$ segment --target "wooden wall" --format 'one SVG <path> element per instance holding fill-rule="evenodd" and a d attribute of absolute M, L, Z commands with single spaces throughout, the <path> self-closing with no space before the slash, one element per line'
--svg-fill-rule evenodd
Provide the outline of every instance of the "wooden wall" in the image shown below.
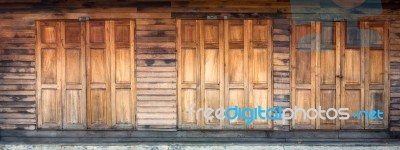
<path fill-rule="evenodd" d="M 35 129 L 36 123 L 35 86 L 35 24 L 34 20 L 21 20 L 10 17 L 2 17 L 0 20 L 0 129 Z"/>
<path fill-rule="evenodd" d="M 390 131 L 400 132 L 400 21 L 392 21 L 390 25 L 389 33 L 390 43 L 390 73 L 391 87 L 391 91 L 390 98 L 391 96 L 390 105 L 390 121 L 389 125 L 390 127 Z"/>
<path fill-rule="evenodd" d="M 176 83 L 177 79 L 176 64 L 176 51 L 175 47 L 176 33 L 176 21 L 173 19 L 138 19 L 136 29 L 136 60 L 137 66 L 136 70 L 137 74 L 137 122 L 138 128 L 146 129 L 151 128 L 170 128 L 175 129 L 177 124 L 177 111 Z"/>
<path fill-rule="evenodd" d="M 22 129 L 35 130 L 37 122 L 36 116 L 35 81 L 35 20 L 60 19 L 76 19 L 80 16 L 89 16 L 95 19 L 136 19 L 136 58 L 137 102 L 137 129 L 176 129 L 177 123 L 177 98 L 176 83 L 177 79 L 176 60 L 176 21 L 171 16 L 171 12 L 191 13 L 195 12 L 204 19 L 206 12 L 218 13 L 220 16 L 227 15 L 231 17 L 244 18 L 239 14 L 230 14 L 235 13 L 257 12 L 268 13 L 284 13 L 290 11 L 289 0 L 266 0 L 258 3 L 247 2 L 251 4 L 244 6 L 240 1 L 215 3 L 199 2 L 169 2 L 155 3 L 121 1 L 111 5 L 104 1 L 100 3 L 92 2 L 85 3 L 76 2 L 69 6 L 74 9 L 68 9 L 64 3 L 56 3 L 52 4 L 39 2 L 26 4 L 1 4 L 0 25 L 0 129 Z M 274 106 L 290 107 L 290 68 L 289 64 L 290 42 L 290 19 L 279 15 L 268 15 L 276 17 L 273 21 L 273 70 L 274 92 L 273 101 Z M 400 132 L 400 21 L 392 21 L 390 27 L 390 69 L 391 89 L 390 122 L 390 130 Z M 394 14 L 391 19 L 399 18 L 396 6 L 390 6 L 392 1 L 385 0 L 385 12 Z M 274 130 L 289 130 L 289 122 L 274 121 Z M 124 7 L 115 9 L 103 8 L 95 8 L 100 6 L 117 7 Z M 53 10 L 54 6 L 62 8 L 59 13 Z M 18 14 L 14 14 L 13 11 L 22 11 Z M 260 17 L 256 13 L 251 17 Z M 387 19 L 385 15 L 379 18 Z M 264 9 L 270 7 L 274 9 Z"/>
<path fill-rule="evenodd" d="M 280 17 L 273 20 L 273 52 L 273 94 L 274 92 L 273 101 L 273 106 L 276 107 L 281 106 L 284 108 L 290 107 L 290 61 L 289 63 L 290 53 L 290 19 L 284 17 Z M 289 130 L 290 126 L 288 121 L 274 121 L 274 130 Z"/>

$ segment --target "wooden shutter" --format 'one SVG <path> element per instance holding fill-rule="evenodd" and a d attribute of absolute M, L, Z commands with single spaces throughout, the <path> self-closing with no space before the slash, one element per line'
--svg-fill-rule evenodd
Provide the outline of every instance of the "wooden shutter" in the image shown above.
<path fill-rule="evenodd" d="M 365 40 L 367 46 L 365 48 L 365 57 L 366 61 L 365 72 L 365 108 L 367 111 L 372 110 L 379 110 L 383 112 L 384 121 L 378 118 L 375 120 L 368 119 L 365 123 L 365 129 L 383 129 L 387 128 L 388 124 L 388 118 L 389 82 L 388 71 L 389 63 L 387 46 L 388 38 L 388 24 L 385 22 L 364 22 L 365 26 L 367 30 Z"/>
<path fill-rule="evenodd" d="M 134 59 L 134 21 L 110 21 L 110 36 L 111 72 L 111 98 L 112 120 L 112 124 L 113 128 L 120 128 L 129 129 L 134 127 L 135 123 L 136 96 L 135 91 L 135 74 L 134 70 L 135 66 Z"/>
<path fill-rule="evenodd" d="M 61 64 L 62 46 L 60 40 L 60 22 L 38 22 L 37 25 L 36 60 L 37 73 L 38 77 L 37 79 L 38 119 L 38 128 L 43 128 L 56 129 L 61 128 L 62 121 L 61 106 L 61 73 L 62 71 Z"/>
<path fill-rule="evenodd" d="M 342 59 L 343 63 L 342 69 L 343 77 L 341 85 L 342 86 L 341 103 L 341 108 L 349 108 L 350 115 L 355 112 L 356 113 L 364 109 L 364 102 L 365 98 L 363 93 L 365 89 L 364 87 L 365 73 L 364 75 L 365 55 L 365 48 L 361 48 L 361 45 L 357 46 L 357 43 L 365 44 L 360 38 L 365 36 L 365 32 L 360 32 L 360 29 L 365 29 L 364 24 L 360 24 L 359 26 L 345 26 L 345 35 L 341 39 L 342 43 L 344 44 L 343 57 Z M 359 119 L 352 117 L 350 117 L 349 120 L 341 120 L 341 129 L 364 129 L 364 120 L 363 116 L 360 121 Z"/>
<path fill-rule="evenodd" d="M 272 127 L 271 121 L 259 120 L 255 120 L 253 125 L 246 127 L 243 119 L 231 121 L 220 121 L 215 118 L 212 120 L 204 120 L 203 113 L 199 114 L 199 120 L 196 120 L 196 115 L 194 112 L 189 118 L 188 113 L 190 108 L 190 104 L 196 104 L 193 110 L 212 108 L 215 110 L 219 108 L 226 108 L 237 106 L 241 108 L 248 107 L 255 107 L 260 106 L 265 109 L 271 106 L 272 100 L 272 56 L 271 21 L 267 20 L 259 20 L 255 21 L 245 20 L 231 20 L 227 21 L 215 20 L 209 20 L 205 21 L 201 20 L 178 20 L 178 33 L 181 37 L 178 38 L 178 85 L 179 119 L 180 128 L 187 128 L 191 129 L 196 128 L 214 129 L 229 128 L 240 128 L 238 129 L 252 128 L 263 129 Z"/>
<path fill-rule="evenodd" d="M 320 105 L 323 111 L 329 108 L 349 108 L 349 114 L 357 113 L 363 110 L 380 110 L 387 114 L 388 104 L 388 83 L 389 85 L 388 73 L 387 32 L 387 24 L 383 22 L 370 22 L 348 23 L 353 26 L 349 26 L 345 23 L 339 23 L 315 22 L 310 24 L 296 25 L 293 26 L 293 33 L 292 46 L 293 50 L 291 55 L 292 59 L 292 108 L 302 108 L 304 109 L 315 108 Z M 299 113 L 297 119 L 292 120 L 292 129 L 299 129 L 340 129 L 383 129 L 387 127 L 387 116 L 384 115 L 385 120 L 369 120 L 365 121 L 363 114 L 360 119 L 350 116 L 349 120 L 325 120 L 317 118 L 316 122 L 307 119 L 303 120 L 303 113 Z"/>
<path fill-rule="evenodd" d="M 272 106 L 273 95 L 272 91 L 272 38 L 271 40 L 272 20 L 250 20 L 246 22 L 248 24 L 250 32 L 248 32 L 249 36 L 248 42 L 249 52 L 248 51 L 249 59 L 248 75 L 249 77 L 249 108 L 256 108 L 259 106 L 265 110 Z M 272 128 L 272 121 L 268 119 L 269 120 L 256 119 L 250 126 L 250 128 L 263 129 Z"/>
<path fill-rule="evenodd" d="M 351 116 L 349 120 L 343 120 L 341 123 L 341 129 L 383 129 L 387 128 L 388 120 L 388 98 L 389 100 L 388 56 L 387 47 L 388 43 L 388 26 L 386 22 L 359 22 L 357 27 L 351 26 L 347 26 L 343 29 L 346 33 L 345 37 L 342 37 L 342 42 L 346 44 L 344 52 L 343 65 L 342 95 L 341 102 L 341 107 L 345 107 L 350 109 L 350 114 L 357 113 L 361 110 L 381 110 L 384 114 L 384 120 L 376 119 L 377 120 L 364 119 L 365 115 L 362 115 L 360 120 Z M 359 47 L 349 45 L 358 41 L 362 42 Z M 351 37 L 351 34 L 357 34 L 360 36 Z M 360 32 L 356 32 L 358 27 Z"/>
<path fill-rule="evenodd" d="M 63 108 L 62 106 L 63 114 L 63 129 L 86 129 L 86 88 L 85 55 L 85 24 L 80 22 L 61 22 L 61 39 L 63 46 L 61 61 L 62 65 L 62 98 Z"/>
<path fill-rule="evenodd" d="M 240 108 L 244 108 L 249 106 L 248 77 L 248 70 L 247 72 L 248 65 L 248 41 L 248 34 L 244 34 L 249 32 L 249 26 L 244 24 L 246 23 L 242 20 L 224 20 L 225 40 L 225 103 L 225 109 L 232 107 L 238 106 Z M 232 128 L 245 129 L 245 123 L 244 119 L 240 119 L 236 118 L 235 120 L 226 120 L 226 128 Z M 230 115 L 234 115 L 231 112 Z"/>
<path fill-rule="evenodd" d="M 135 113 L 136 107 L 135 80 L 134 67 L 135 69 L 134 54 L 134 21 L 108 21 L 78 22 L 70 21 L 48 22 L 38 22 L 37 30 L 38 34 L 37 47 L 38 84 L 38 100 L 39 128 L 61 128 L 61 125 L 65 129 L 83 129 L 87 128 L 87 123 L 89 128 L 102 129 L 113 127 L 117 128 L 132 129 L 135 125 Z"/>
<path fill-rule="evenodd" d="M 316 84 L 314 79 L 316 74 L 315 70 L 316 66 L 316 46 L 315 42 L 316 26 L 318 25 L 314 22 L 310 24 L 298 25 L 293 25 L 293 32 L 291 45 L 292 49 L 291 54 L 291 69 L 292 67 L 291 84 L 292 93 L 291 97 L 292 103 L 291 108 L 301 108 L 307 110 L 315 107 L 315 86 Z M 297 118 L 292 118 L 292 129 L 315 129 L 315 120 L 305 119 L 303 117 L 304 113 L 302 112 L 297 113 Z"/>
<path fill-rule="evenodd" d="M 201 108 L 200 95 L 200 78 L 199 74 L 200 68 L 200 58 L 198 34 L 198 29 L 197 24 L 195 20 L 178 20 L 178 35 L 180 36 L 178 40 L 178 50 L 177 54 L 178 58 L 178 69 L 179 67 L 178 76 L 178 99 L 179 105 L 181 109 L 179 112 L 179 116 L 180 121 L 179 126 L 182 128 L 199 128 L 201 121 L 196 119 L 196 115 L 194 114 L 189 115 L 188 113 L 190 109 L 190 104 L 195 104 L 197 105 L 191 109 L 196 110 Z"/>
<path fill-rule="evenodd" d="M 214 110 L 224 107 L 224 96 L 223 92 L 224 82 L 224 64 L 224 55 L 223 50 L 224 46 L 223 39 L 223 21 L 199 21 L 200 33 L 200 69 L 201 67 L 200 75 L 201 83 L 200 87 L 202 108 L 206 109 L 211 108 Z M 203 120 L 205 128 L 212 128 L 210 129 L 222 128 L 223 122 L 214 117 L 214 119 L 210 120 Z M 213 116 L 216 113 L 212 113 Z"/>
<path fill-rule="evenodd" d="M 181 127 L 186 128 L 200 128 L 218 129 L 222 128 L 223 120 L 222 122 L 214 117 L 212 120 L 204 120 L 204 116 L 200 114 L 199 120 L 195 120 L 196 114 L 192 114 L 189 119 L 188 113 L 190 104 L 196 104 L 197 107 L 191 108 L 197 110 L 211 108 L 215 110 L 224 106 L 223 83 L 224 79 L 223 64 L 224 57 L 223 52 L 223 21 L 184 20 L 180 22 L 181 44 L 180 42 L 181 47 L 178 53 L 180 59 L 179 64 L 180 68 L 179 75 L 179 89 L 178 93 L 181 103 L 182 108 L 181 115 L 184 115 L 181 119 Z"/>
<path fill-rule="evenodd" d="M 322 106 L 321 107 L 322 110 L 327 110 L 330 108 L 334 108 L 338 110 L 340 105 L 340 87 L 341 71 L 340 60 L 341 44 L 338 40 L 342 34 L 339 28 L 340 24 L 333 22 L 322 22 L 316 24 L 317 33 L 316 40 L 317 59 L 316 76 L 316 107 Z M 316 129 L 339 129 L 340 125 L 339 118 L 333 120 L 327 119 L 322 119 L 318 117 L 316 121 Z M 330 112 L 329 116 L 334 116 L 334 112 Z M 326 117 L 325 113 L 321 116 Z"/>
<path fill-rule="evenodd" d="M 87 28 L 86 43 L 86 50 L 87 58 L 86 56 L 87 76 L 87 104 L 88 128 L 111 128 L 111 110 L 109 106 L 111 105 L 110 97 L 111 91 L 110 86 L 110 56 L 110 48 L 109 31 L 110 25 L 109 21 L 91 21 L 86 24 Z"/>

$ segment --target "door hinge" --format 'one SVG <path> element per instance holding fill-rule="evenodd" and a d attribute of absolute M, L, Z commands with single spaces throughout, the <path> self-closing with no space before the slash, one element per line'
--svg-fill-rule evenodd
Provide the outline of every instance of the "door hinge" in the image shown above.
<path fill-rule="evenodd" d="M 80 17 L 77 19 L 81 22 L 89 21 L 91 19 L 88 17 Z"/>
<path fill-rule="evenodd" d="M 207 20 L 214 20 L 218 19 L 218 16 L 207 16 Z"/>

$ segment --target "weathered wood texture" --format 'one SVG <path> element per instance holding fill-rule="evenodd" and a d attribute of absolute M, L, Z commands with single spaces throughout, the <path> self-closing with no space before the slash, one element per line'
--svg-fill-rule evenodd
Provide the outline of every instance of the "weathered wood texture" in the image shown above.
<path fill-rule="evenodd" d="M 187 14 L 192 13 L 198 14 L 204 18 L 209 13 L 218 13 L 222 17 L 226 15 L 238 18 L 247 18 L 242 13 L 253 14 L 257 17 L 264 18 L 253 12 L 272 13 L 268 17 L 281 13 L 289 13 L 289 0 L 269 0 L 240 2 L 242 1 L 230 1 L 208 2 L 201 1 L 187 2 L 178 1 L 174 2 L 160 0 L 148 1 L 137 1 L 133 2 L 128 0 L 110 3 L 103 1 L 99 2 L 95 1 L 84 2 L 76 1 L 66 3 L 60 2 L 51 3 L 51 1 L 26 4 L 2 3 L 0 7 L 0 118 L 0 129 L 35 129 L 37 121 L 36 116 L 35 79 L 35 20 L 52 19 L 76 19 L 81 16 L 88 16 L 94 19 L 126 19 L 143 18 L 147 19 L 136 19 L 135 39 L 136 46 L 135 50 L 136 57 L 137 103 L 136 124 L 139 129 L 162 128 L 176 129 L 177 124 L 177 111 L 176 83 L 177 79 L 176 60 L 176 50 L 175 41 L 177 36 L 175 22 L 170 13 L 179 12 Z M 274 106 L 290 107 L 290 68 L 289 64 L 290 38 L 290 19 L 279 17 L 273 20 L 273 72 Z M 400 131 L 400 70 L 400 50 L 400 21 L 392 21 L 390 27 L 390 72 L 391 86 L 390 127 L 391 131 Z M 398 18 L 398 1 L 384 0 L 385 15 L 391 13 Z M 274 121 L 274 130 L 289 130 L 289 122 Z M 166 19 L 149 19 L 150 18 L 168 18 Z M 380 18 L 387 19 L 383 14 Z"/>
<path fill-rule="evenodd" d="M 177 111 L 176 82 L 177 78 L 176 63 L 176 51 L 175 47 L 176 33 L 176 21 L 173 19 L 137 19 L 136 24 L 136 55 L 137 89 L 137 129 L 169 129 L 175 129 L 177 125 Z"/>
<path fill-rule="evenodd" d="M 0 21 L 0 86 L 0 129 L 27 129 L 31 130 L 35 129 L 36 122 L 35 85 L 35 38 L 35 24 L 33 20 L 22 20 L 1 18 Z"/>
<path fill-rule="evenodd" d="M 290 48 L 290 19 L 284 17 L 280 17 L 273 20 L 272 38 L 273 42 L 273 94 L 274 92 L 273 99 L 273 106 L 276 107 L 281 106 L 284 108 L 290 107 Z M 273 122 L 273 126 L 274 130 L 284 130 L 289 131 L 289 121 L 284 121 L 278 120 Z"/>
<path fill-rule="evenodd" d="M 390 101 L 390 115 L 390 131 L 396 132 L 400 132 L 400 21 L 392 21 L 390 24 L 389 34 L 390 42 L 390 75 L 391 84 Z"/>

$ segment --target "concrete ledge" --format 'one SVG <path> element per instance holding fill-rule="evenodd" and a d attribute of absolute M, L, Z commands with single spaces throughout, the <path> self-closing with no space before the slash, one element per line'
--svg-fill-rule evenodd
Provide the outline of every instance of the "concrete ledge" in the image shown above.
<path fill-rule="evenodd" d="M 292 131 L 288 132 L 270 131 L 175 131 L 171 132 L 151 131 L 93 131 L 89 130 L 81 131 L 50 131 L 38 130 L 34 131 L 16 130 L 2 130 L 0 133 L 0 144 L 16 143 L 35 144 L 81 143 L 126 143 L 149 142 L 186 142 L 190 143 L 197 142 L 227 142 L 236 143 L 247 142 L 270 143 L 284 142 L 288 143 L 309 142 L 379 142 L 383 143 L 396 141 L 400 143 L 399 137 L 391 135 L 389 132 L 381 131 Z"/>
<path fill-rule="evenodd" d="M 0 149 L 8 150 L 12 150 L 16 149 L 21 150 L 25 149 L 36 150 L 95 150 L 99 149 L 116 150 L 210 150 L 208 149 L 217 150 L 244 150 L 242 149 L 261 150 L 267 149 L 276 150 L 316 150 L 327 149 L 348 150 L 375 150 L 379 149 L 392 150 L 396 150 L 400 149 L 400 145 L 398 145 L 391 143 L 382 144 L 350 143 L 345 144 L 333 143 L 327 143 L 324 145 L 300 144 L 256 144 L 252 143 L 238 144 L 222 143 L 204 144 L 206 143 L 198 144 L 193 144 L 171 143 L 145 143 L 143 144 L 107 144 L 109 145 L 101 144 L 80 144 L 76 145 L 66 144 L 38 144 L 34 145 L 22 144 L 6 144 L 0 145 Z"/>

